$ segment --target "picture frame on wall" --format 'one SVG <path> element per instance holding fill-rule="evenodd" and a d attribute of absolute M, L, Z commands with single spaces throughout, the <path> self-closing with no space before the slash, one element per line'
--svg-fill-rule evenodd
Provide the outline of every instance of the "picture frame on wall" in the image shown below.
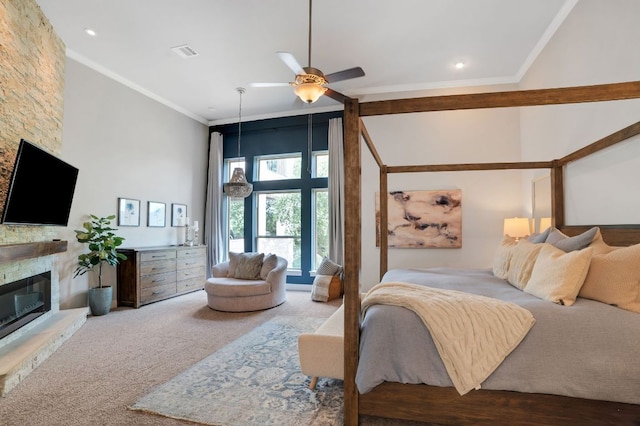
<path fill-rule="evenodd" d="M 140 200 L 127 198 L 118 198 L 118 226 L 140 226 Z"/>
<path fill-rule="evenodd" d="M 148 206 L 147 210 L 148 220 L 147 225 L 150 227 L 166 227 L 166 204 L 161 202 L 148 201 Z"/>
<path fill-rule="evenodd" d="M 185 226 L 187 219 L 187 205 L 184 204 L 172 203 L 172 208 L 171 225 L 172 227 Z"/>

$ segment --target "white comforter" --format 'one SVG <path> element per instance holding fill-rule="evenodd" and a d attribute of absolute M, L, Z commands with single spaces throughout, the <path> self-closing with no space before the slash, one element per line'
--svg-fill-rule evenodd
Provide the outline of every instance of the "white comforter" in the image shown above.
<path fill-rule="evenodd" d="M 439 289 L 401 282 L 379 284 L 372 288 L 363 299 L 362 310 L 364 315 L 368 307 L 377 304 L 400 306 L 412 310 L 421 318 L 431 335 L 447 371 L 457 391 L 463 395 L 474 389 L 479 389 L 481 384 L 522 340 L 534 324 L 535 320 L 529 311 L 515 304 L 492 298 L 451 290 Z"/>

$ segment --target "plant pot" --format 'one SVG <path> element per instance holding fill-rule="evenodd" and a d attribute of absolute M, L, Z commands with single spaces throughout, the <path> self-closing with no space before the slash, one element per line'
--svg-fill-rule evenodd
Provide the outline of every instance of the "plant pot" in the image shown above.
<path fill-rule="evenodd" d="M 109 313 L 111 307 L 113 290 L 111 286 L 104 286 L 100 288 L 90 288 L 88 292 L 89 306 L 91 310 L 92 315 L 97 316 L 104 315 Z"/>

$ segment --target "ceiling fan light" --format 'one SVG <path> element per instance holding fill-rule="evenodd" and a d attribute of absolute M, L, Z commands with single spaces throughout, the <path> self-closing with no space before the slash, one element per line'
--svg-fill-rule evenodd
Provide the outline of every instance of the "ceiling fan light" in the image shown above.
<path fill-rule="evenodd" d="M 295 86 L 294 92 L 300 99 L 306 103 L 312 103 L 317 101 L 325 92 L 328 89 L 316 83 L 302 83 Z"/>

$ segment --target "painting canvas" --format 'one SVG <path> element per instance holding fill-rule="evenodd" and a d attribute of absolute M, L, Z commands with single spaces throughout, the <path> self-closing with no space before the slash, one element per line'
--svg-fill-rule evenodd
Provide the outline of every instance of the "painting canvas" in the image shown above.
<path fill-rule="evenodd" d="M 404 248 L 462 248 L 462 211 L 461 190 L 413 190 L 411 191 L 394 191 L 388 193 L 388 223 L 387 227 L 389 247 Z M 376 193 L 376 245 L 380 247 L 380 212 L 379 193 Z"/>

